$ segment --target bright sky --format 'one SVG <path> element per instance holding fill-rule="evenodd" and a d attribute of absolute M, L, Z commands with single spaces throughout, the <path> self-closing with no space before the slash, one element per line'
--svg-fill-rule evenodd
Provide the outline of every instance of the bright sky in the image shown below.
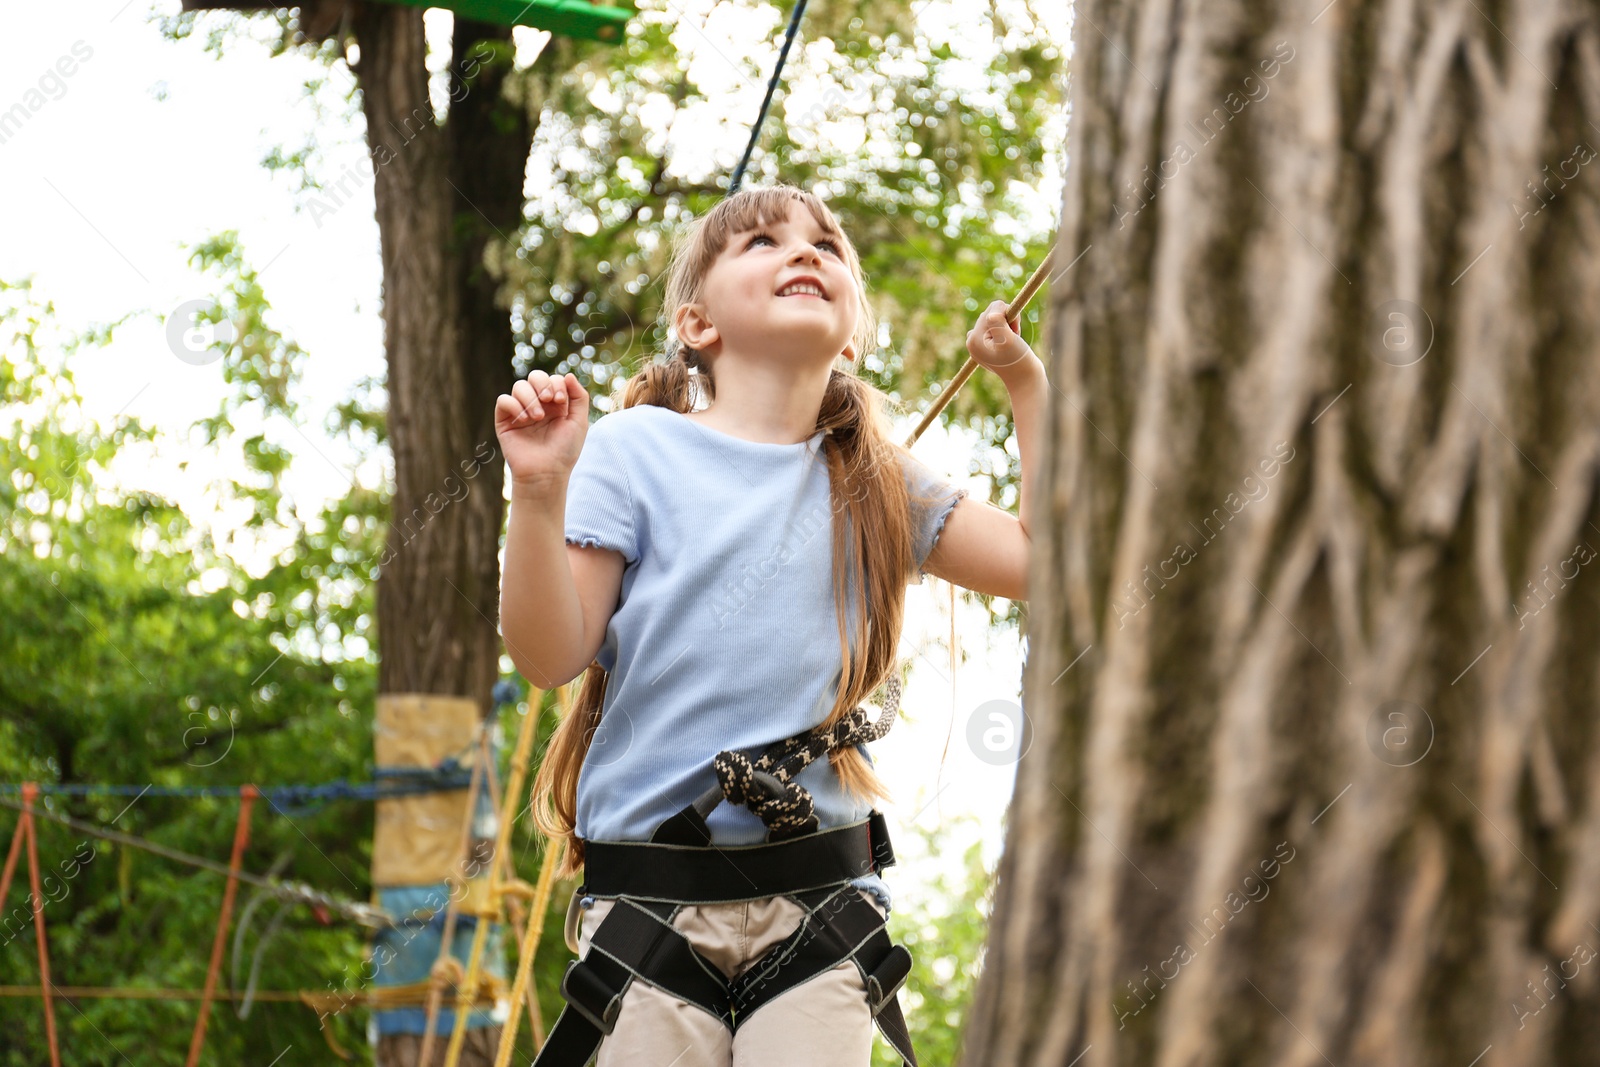
<path fill-rule="evenodd" d="M 344 124 L 336 84 L 322 91 L 320 116 L 303 85 L 325 69 L 293 54 L 270 60 L 264 47 L 236 47 L 223 63 L 204 53 L 199 38 L 171 44 L 148 22 L 152 12 L 176 13 L 178 0 L 83 0 L 73 4 L 15 5 L 0 40 L 0 116 L 13 116 L 0 130 L 0 197 L 8 207 L 0 253 L 0 278 L 34 276 L 36 296 L 54 301 L 63 327 L 76 330 L 145 309 L 105 350 L 83 352 L 74 365 L 88 416 L 108 425 L 121 414 L 161 428 L 164 437 L 151 452 L 131 451 L 111 474 L 113 482 L 164 494 L 225 541 L 241 516 L 221 513 L 206 486 L 237 458 L 209 453 L 188 435 L 192 422 L 215 413 L 223 391 L 218 363 L 195 367 L 176 358 L 166 342 L 164 319 L 179 304 L 212 296 L 218 282 L 189 268 L 183 247 L 233 228 L 274 306 L 273 325 L 311 352 L 300 391 L 306 420 L 286 442 L 297 454 L 283 484 L 304 516 L 358 480 L 377 484 L 385 458 L 356 456 L 320 429 L 325 415 L 363 378 L 383 372 L 378 239 L 361 130 Z M 952 867 L 967 844 L 981 837 L 988 863 L 999 853 L 1001 817 L 1012 786 L 1013 765 L 980 759 L 967 740 L 974 712 L 988 701 L 1018 699 L 1022 655 L 1015 632 L 992 630 L 982 605 L 956 600 L 958 663 L 950 664 L 950 587 L 931 578 L 911 590 L 901 654 L 915 658 L 903 705 L 911 716 L 874 748 L 878 766 L 896 795 L 887 812 L 895 826 L 952 826 L 942 859 L 920 856 L 908 831 L 896 838 L 902 861 L 886 878 L 900 901 L 913 906 L 933 866 Z M 733 140 L 760 102 L 712 49 L 756 57 L 768 70 L 772 49 L 738 43 L 742 35 L 774 32 L 771 16 L 703 0 L 685 5 L 680 46 L 728 72 L 731 113 L 722 119 Z M 298 149 L 317 128 L 318 175 L 335 180 L 346 168 L 365 177 L 334 213 L 305 211 L 306 196 L 260 165 L 271 149 Z M 965 477 L 977 438 L 933 428 L 915 448 L 920 459 L 986 500 L 987 479 Z M 926 5 L 927 33 L 957 38 L 964 1 Z M 545 35 L 519 29 L 519 58 L 532 61 Z M 1037 192 L 1038 217 L 1054 216 L 1060 182 Z M 236 559 L 259 561 L 272 546 L 240 542 Z M 449 34 L 449 13 L 431 11 L 430 39 Z"/>

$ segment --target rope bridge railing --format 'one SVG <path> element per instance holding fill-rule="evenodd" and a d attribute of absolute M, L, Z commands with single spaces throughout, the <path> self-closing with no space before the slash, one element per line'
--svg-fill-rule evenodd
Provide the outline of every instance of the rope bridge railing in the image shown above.
<path fill-rule="evenodd" d="M 346 801 L 367 802 L 436 792 L 468 789 L 471 777 L 471 768 L 454 759 L 446 759 L 434 768 L 398 767 L 377 767 L 372 782 L 350 782 L 343 778 L 324 783 L 258 787 L 258 795 L 279 812 L 288 815 L 305 814 L 331 802 Z M 237 798 L 240 786 L 192 786 L 124 785 L 80 783 L 38 783 L 37 792 L 41 796 L 118 797 Z M 0 796 L 20 794 L 23 786 L 0 782 Z"/>

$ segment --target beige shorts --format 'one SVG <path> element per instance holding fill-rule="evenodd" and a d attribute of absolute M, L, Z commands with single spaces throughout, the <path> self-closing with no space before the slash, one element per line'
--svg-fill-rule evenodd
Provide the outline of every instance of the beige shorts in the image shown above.
<path fill-rule="evenodd" d="M 736 1035 L 711 1014 L 643 982 L 635 980 L 624 994 L 614 1031 L 601 1042 L 595 1067 L 870 1067 L 875 1027 L 861 973 L 855 962 L 848 960 L 777 996 L 741 1022 Z M 805 914 L 801 907 L 781 895 L 749 902 L 684 905 L 672 923 L 701 955 L 733 980 L 798 928 Z M 597 899 L 589 909 L 579 909 L 576 894 L 569 912 L 568 939 L 580 957 L 587 955 L 592 935 L 615 902 Z M 880 915 L 888 915 L 869 892 L 857 889 Z"/>

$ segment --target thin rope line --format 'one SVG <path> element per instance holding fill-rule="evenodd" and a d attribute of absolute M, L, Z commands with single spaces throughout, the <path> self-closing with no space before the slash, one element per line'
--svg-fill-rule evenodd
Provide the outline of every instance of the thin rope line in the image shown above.
<path fill-rule="evenodd" d="M 745 171 L 760 137 L 769 108 L 791 47 L 795 38 L 807 4 L 807 0 L 798 0 L 792 13 L 783 44 L 772 75 L 769 81 L 759 114 L 751 130 L 750 137 L 742 158 L 731 179 L 726 193 L 730 196 L 739 191 Z"/>

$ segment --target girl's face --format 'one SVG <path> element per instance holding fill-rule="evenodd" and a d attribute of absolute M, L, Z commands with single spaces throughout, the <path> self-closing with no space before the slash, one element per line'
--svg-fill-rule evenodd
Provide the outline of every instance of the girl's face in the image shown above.
<path fill-rule="evenodd" d="M 683 340 L 700 351 L 718 341 L 740 352 L 834 358 L 842 353 L 854 359 L 851 342 L 858 318 L 857 289 L 840 241 L 828 235 L 801 202 L 791 200 L 788 217 L 768 225 L 730 234 L 727 244 L 706 275 L 688 333 Z"/>

